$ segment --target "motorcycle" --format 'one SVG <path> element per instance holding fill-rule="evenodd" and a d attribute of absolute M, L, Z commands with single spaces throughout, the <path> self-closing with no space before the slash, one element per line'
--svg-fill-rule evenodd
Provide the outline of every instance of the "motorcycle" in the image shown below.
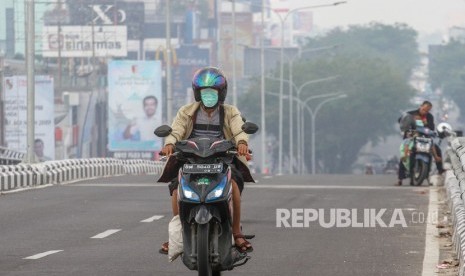
<path fill-rule="evenodd" d="M 414 156 L 410 157 L 411 162 L 410 166 L 412 166 L 410 175 L 411 179 L 411 183 L 418 186 L 422 185 L 423 181 L 428 178 L 430 171 L 432 160 L 432 155 L 431 153 L 433 149 L 434 143 L 433 139 L 436 135 L 435 133 L 427 128 L 423 127 L 419 127 L 413 131 L 414 133 L 413 138 L 413 146 L 410 154 Z"/>
<path fill-rule="evenodd" d="M 422 184 L 425 179 L 429 182 L 429 175 L 431 171 L 431 164 L 433 160 L 432 152 L 434 145 L 434 138 L 439 138 L 438 146 L 440 146 L 443 139 L 447 137 L 455 135 L 455 132 L 452 131 L 452 127 L 447 123 L 441 123 L 436 127 L 437 133 L 421 125 L 414 130 L 413 145 L 412 153 L 413 155 L 410 160 L 414 163 L 410 166 L 412 166 L 411 181 L 414 185 L 419 186 Z"/>
<path fill-rule="evenodd" d="M 232 198 L 231 165 L 238 161 L 236 145 L 230 140 L 225 140 L 214 138 L 201 137 L 176 142 L 173 155 L 175 162 L 182 165 L 178 174 L 178 193 L 179 215 L 182 227 L 183 245 L 182 262 L 191 270 L 197 270 L 199 276 L 220 276 L 222 271 L 231 270 L 246 263 L 251 258 L 246 252 L 242 253 L 234 247 L 232 228 Z M 172 129 L 167 125 L 156 128 L 155 134 L 160 137 L 166 137 L 171 134 Z M 242 131 L 248 134 L 253 134 L 258 130 L 258 126 L 247 121 L 242 127 Z M 254 238 L 246 235 L 245 238 Z"/>

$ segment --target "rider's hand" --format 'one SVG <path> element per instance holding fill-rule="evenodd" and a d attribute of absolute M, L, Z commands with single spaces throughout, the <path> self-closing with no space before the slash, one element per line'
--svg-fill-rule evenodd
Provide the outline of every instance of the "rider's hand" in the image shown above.
<path fill-rule="evenodd" d="M 244 156 L 248 154 L 248 148 L 247 144 L 244 143 L 240 143 L 237 148 L 238 155 L 240 156 Z"/>
<path fill-rule="evenodd" d="M 167 144 L 169 145 L 164 146 L 162 150 L 163 155 L 167 156 L 167 157 L 171 155 L 172 153 L 173 155 L 174 146 L 171 144 Z"/>

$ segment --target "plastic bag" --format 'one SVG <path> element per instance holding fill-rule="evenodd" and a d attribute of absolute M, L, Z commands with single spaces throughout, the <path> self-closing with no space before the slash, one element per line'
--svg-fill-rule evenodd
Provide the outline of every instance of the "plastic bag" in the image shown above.
<path fill-rule="evenodd" d="M 182 230 L 182 226 L 179 215 L 175 215 L 172 219 L 169 224 L 169 242 L 168 257 L 170 262 L 172 262 L 183 253 L 183 243 Z"/>

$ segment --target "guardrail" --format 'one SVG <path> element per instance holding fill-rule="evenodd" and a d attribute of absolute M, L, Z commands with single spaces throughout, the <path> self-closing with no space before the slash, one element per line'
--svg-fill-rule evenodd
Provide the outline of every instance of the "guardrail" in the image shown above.
<path fill-rule="evenodd" d="M 451 164 L 451 169 L 446 171 L 445 185 L 447 189 L 448 199 L 449 197 L 448 203 L 451 210 L 451 214 L 453 226 L 453 231 L 452 238 L 460 265 L 459 276 L 465 276 L 465 138 L 456 138 L 449 142 L 449 148 L 447 151 L 447 157 L 446 161 Z"/>
<path fill-rule="evenodd" d="M 4 147 L 0 147 L 0 165 L 12 165 L 20 163 L 23 159 L 25 155 L 25 153 L 14 151 Z"/>
<path fill-rule="evenodd" d="M 42 163 L 32 164 L 0 165 L 0 192 L 10 191 L 16 189 L 51 184 L 62 184 L 82 180 L 111 176 L 130 174 L 138 175 L 143 174 L 160 174 L 164 166 L 163 162 L 144 160 L 125 160 L 110 158 L 92 158 L 90 159 L 73 159 L 57 161 L 47 161 Z"/>

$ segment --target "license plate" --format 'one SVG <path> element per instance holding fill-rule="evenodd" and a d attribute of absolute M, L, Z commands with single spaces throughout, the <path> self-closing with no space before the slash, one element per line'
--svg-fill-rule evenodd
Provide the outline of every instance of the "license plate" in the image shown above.
<path fill-rule="evenodd" d="M 184 164 L 183 168 L 183 172 L 185 173 L 198 174 L 204 173 L 209 174 L 221 173 L 223 170 L 223 164 L 219 163 L 220 164 Z"/>

